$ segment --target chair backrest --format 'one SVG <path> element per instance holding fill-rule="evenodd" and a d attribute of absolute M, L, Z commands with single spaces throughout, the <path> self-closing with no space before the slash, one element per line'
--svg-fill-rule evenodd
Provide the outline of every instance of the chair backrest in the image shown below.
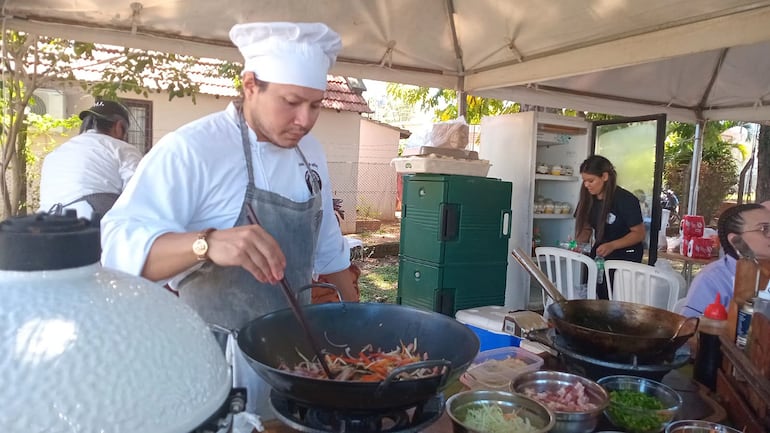
<path fill-rule="evenodd" d="M 658 258 L 655 264 L 656 269 L 658 269 L 664 272 L 673 274 L 679 283 L 678 299 L 685 298 L 688 290 L 688 284 L 685 278 L 681 273 L 674 270 L 669 260 L 662 258 Z"/>
<path fill-rule="evenodd" d="M 538 265 L 565 298 L 570 299 L 596 299 L 597 267 L 595 261 L 583 254 L 555 247 L 537 247 L 535 251 Z M 543 297 L 544 308 L 548 306 L 552 301 L 544 292 Z M 585 286 L 582 282 L 585 268 L 587 277 Z"/>
<path fill-rule="evenodd" d="M 605 277 L 608 284 L 608 290 L 612 300 L 638 303 L 668 310 L 672 312 L 679 297 L 679 282 L 676 275 L 645 264 L 620 260 L 606 260 L 605 265 Z"/>
<path fill-rule="evenodd" d="M 674 305 L 674 306 L 671 311 L 677 313 L 677 314 L 681 314 L 681 312 L 680 312 L 686 304 L 687 298 L 685 297 L 681 297 L 683 298 L 678 299 Z"/>

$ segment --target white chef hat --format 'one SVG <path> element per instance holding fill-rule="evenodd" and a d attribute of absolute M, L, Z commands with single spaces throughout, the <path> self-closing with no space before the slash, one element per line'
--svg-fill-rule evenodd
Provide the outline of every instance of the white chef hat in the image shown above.
<path fill-rule="evenodd" d="M 261 81 L 283 84 L 289 84 L 325 90 L 327 85 L 327 73 L 336 60 L 336 56 L 341 47 L 340 36 L 323 23 L 262 22 L 256 23 L 236 24 L 230 31 L 229 36 L 244 57 L 244 72 L 252 70 Z"/>

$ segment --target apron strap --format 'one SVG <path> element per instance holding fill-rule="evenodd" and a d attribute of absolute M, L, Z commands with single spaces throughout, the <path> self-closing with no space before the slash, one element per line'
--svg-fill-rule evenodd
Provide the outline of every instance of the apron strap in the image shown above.
<path fill-rule="evenodd" d="M 238 114 L 238 122 L 242 140 L 242 146 L 246 162 L 249 184 L 249 186 L 254 187 L 255 185 L 254 181 L 252 156 L 251 149 L 251 143 L 248 134 L 248 130 L 243 113 L 242 101 L 236 101 L 234 104 Z"/>
<path fill-rule="evenodd" d="M 58 203 L 54 205 L 49 209 L 48 213 L 55 215 L 63 215 L 65 208 L 79 202 L 84 201 L 90 205 L 93 213 L 97 213 L 102 216 L 111 209 L 119 197 L 119 194 L 113 193 L 94 193 L 85 195 L 66 204 Z"/>

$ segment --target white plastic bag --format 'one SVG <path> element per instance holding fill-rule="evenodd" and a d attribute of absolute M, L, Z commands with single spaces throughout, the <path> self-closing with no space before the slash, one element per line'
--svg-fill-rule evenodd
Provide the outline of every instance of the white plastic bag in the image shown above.
<path fill-rule="evenodd" d="M 422 146 L 431 146 L 431 125 L 424 125 L 413 130 L 405 145 L 402 156 L 409 156 L 418 154 Z"/>
<path fill-rule="evenodd" d="M 464 149 L 468 147 L 469 127 L 463 116 L 456 119 L 434 124 L 430 136 L 430 145 L 436 147 L 444 147 L 456 149 Z"/>

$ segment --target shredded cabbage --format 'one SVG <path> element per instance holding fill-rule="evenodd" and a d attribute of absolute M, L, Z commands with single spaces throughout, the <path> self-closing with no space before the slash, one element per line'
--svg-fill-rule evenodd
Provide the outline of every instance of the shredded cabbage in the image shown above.
<path fill-rule="evenodd" d="M 496 404 L 482 404 L 481 406 L 467 410 L 464 424 L 471 429 L 487 433 L 533 433 L 538 430 L 531 425 L 528 419 L 518 416 L 516 412 L 508 414 L 504 414 L 500 406 Z"/>

